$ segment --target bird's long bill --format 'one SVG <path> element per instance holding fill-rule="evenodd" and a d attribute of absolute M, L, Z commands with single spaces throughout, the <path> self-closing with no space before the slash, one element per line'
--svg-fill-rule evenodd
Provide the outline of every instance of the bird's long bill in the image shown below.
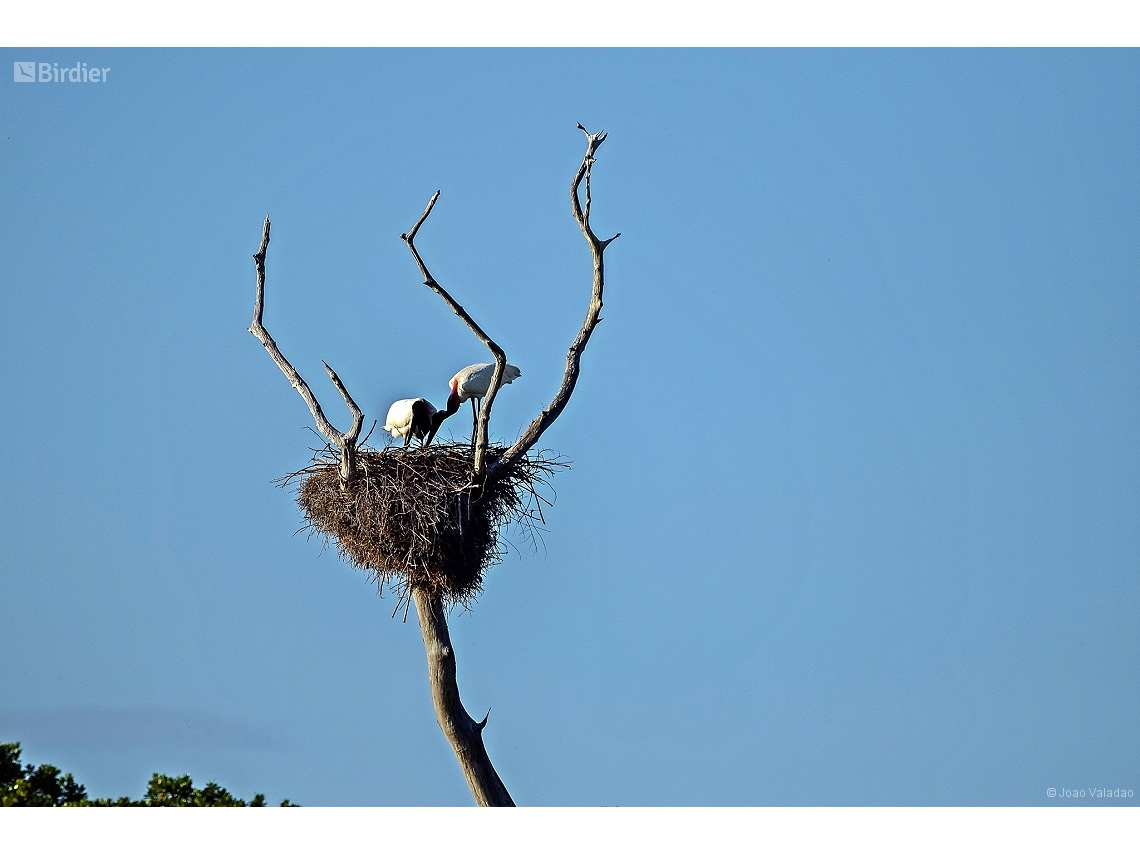
<path fill-rule="evenodd" d="M 422 443 L 423 447 L 428 446 L 445 420 L 458 411 L 461 405 L 461 402 L 456 392 L 452 392 L 448 399 L 446 409 L 442 411 L 438 411 L 433 415 L 429 431 Z"/>

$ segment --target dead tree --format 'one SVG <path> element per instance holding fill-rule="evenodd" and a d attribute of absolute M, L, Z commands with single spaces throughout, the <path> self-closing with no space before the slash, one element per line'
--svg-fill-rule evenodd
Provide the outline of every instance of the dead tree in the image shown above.
<path fill-rule="evenodd" d="M 266 256 L 271 226 L 267 217 L 256 261 L 257 287 L 253 323 L 250 328 L 306 402 L 328 446 L 309 467 L 283 480 L 299 479 L 298 500 L 312 530 L 334 541 L 341 556 L 368 571 L 381 585 L 391 581 L 401 594 L 397 604 L 414 602 L 427 655 L 429 679 L 437 721 L 452 746 L 477 803 L 482 806 L 514 806 L 514 802 L 489 759 L 481 736 L 488 717 L 476 722 L 463 707 L 457 685 L 455 657 L 445 618 L 450 604 L 472 601 L 481 588 L 482 571 L 497 558 L 497 529 L 506 522 L 532 520 L 528 496 L 561 464 L 531 450 L 564 409 L 579 377 L 581 356 L 601 317 L 605 249 L 618 235 L 602 241 L 591 230 L 591 170 L 605 133 L 590 134 L 579 124 L 587 139 L 586 152 L 571 184 L 572 212 L 589 246 L 593 262 L 592 292 L 587 314 L 569 349 L 562 381 L 552 400 L 509 448 L 489 444 L 489 419 L 507 362 L 506 354 L 431 274 L 413 242 L 441 195 L 437 191 L 412 229 L 403 236 L 423 277 L 424 284 L 441 297 L 491 353 L 496 367 L 478 416 L 473 446 L 461 443 L 389 453 L 356 447 L 365 418 L 333 370 L 325 368 L 353 415 L 353 427 L 343 434 L 329 423 L 307 384 L 282 354 L 262 323 Z"/>

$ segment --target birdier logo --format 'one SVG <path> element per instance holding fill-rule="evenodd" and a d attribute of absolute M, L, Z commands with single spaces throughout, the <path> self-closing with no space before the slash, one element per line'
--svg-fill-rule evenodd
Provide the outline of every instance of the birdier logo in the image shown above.
<path fill-rule="evenodd" d="M 73 65 L 60 67 L 59 63 L 14 61 L 14 82 L 65 83 L 106 83 L 111 67 L 88 67 L 87 62 L 77 62 Z"/>

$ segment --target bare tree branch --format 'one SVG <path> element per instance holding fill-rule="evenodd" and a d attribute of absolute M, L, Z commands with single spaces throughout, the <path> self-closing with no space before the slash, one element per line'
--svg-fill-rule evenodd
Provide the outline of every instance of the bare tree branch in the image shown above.
<path fill-rule="evenodd" d="M 364 420 L 363 414 L 343 384 L 339 377 L 331 367 L 322 360 L 324 366 L 333 384 L 344 400 L 353 418 L 353 424 L 348 433 L 341 435 L 354 444 L 359 437 Z"/>
<path fill-rule="evenodd" d="M 431 212 L 441 193 L 438 189 L 431 198 L 424 212 L 411 230 L 400 237 L 406 242 L 416 261 L 424 280 L 424 284 L 440 296 L 445 302 L 491 352 L 494 358 L 495 366 L 490 384 L 480 407 L 474 440 L 475 444 L 474 474 L 481 477 L 486 469 L 486 453 L 489 441 L 488 427 L 492 406 L 500 386 L 507 362 L 505 353 L 481 328 L 462 307 L 432 276 L 414 245 L 415 236 Z"/>
<path fill-rule="evenodd" d="M 587 137 L 587 150 L 571 185 L 571 197 L 573 213 L 589 245 L 593 261 L 593 283 L 591 299 L 585 320 L 568 351 L 565 370 L 561 385 L 550 404 L 528 427 L 519 438 L 488 470 L 488 478 L 493 479 L 505 472 L 521 457 L 527 453 L 562 412 L 574 391 L 580 370 L 580 357 L 600 319 L 604 282 L 604 270 L 603 255 L 606 247 L 621 234 L 602 240 L 597 238 L 590 225 L 591 197 L 591 167 L 595 161 L 594 154 L 608 135 L 603 131 L 591 135 L 579 122 L 577 126 Z M 583 178 L 585 182 L 585 206 L 580 202 L 579 191 Z"/>
<path fill-rule="evenodd" d="M 266 216 L 260 248 L 254 256 L 257 275 L 257 286 L 253 319 L 248 331 L 260 341 L 291 384 L 299 393 L 307 405 L 321 434 L 331 443 L 337 446 L 341 453 L 341 477 L 343 484 L 355 477 L 356 461 L 356 443 L 364 422 L 364 416 L 337 375 L 327 364 L 323 364 L 333 383 L 344 400 L 353 417 L 353 426 L 346 434 L 335 429 L 325 416 L 319 403 L 302 377 L 283 355 L 262 322 L 264 302 L 265 264 L 267 249 L 270 239 L 270 219 Z"/>
<path fill-rule="evenodd" d="M 468 714 L 461 701 L 456 680 L 456 664 L 442 602 L 422 588 L 415 588 L 412 592 L 426 651 L 433 703 L 438 723 L 455 751 L 470 788 L 480 806 L 513 807 L 514 803 L 488 757 L 481 735 L 488 719 L 477 722 Z"/>

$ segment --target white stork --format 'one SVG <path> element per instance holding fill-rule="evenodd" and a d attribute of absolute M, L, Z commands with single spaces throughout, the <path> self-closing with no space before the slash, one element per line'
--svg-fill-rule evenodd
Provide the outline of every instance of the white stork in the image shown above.
<path fill-rule="evenodd" d="M 430 402 L 423 398 L 403 399 L 394 402 L 389 409 L 383 429 L 389 431 L 393 437 L 401 436 L 404 440 L 404 448 L 408 447 L 413 438 L 420 439 L 422 448 L 429 445 L 438 429 L 446 418 L 458 411 L 461 399 L 453 393 L 448 399 L 447 409 L 439 412 Z"/>
<path fill-rule="evenodd" d="M 495 368 L 495 363 L 479 363 L 465 367 L 455 374 L 450 383 L 451 394 L 460 400 L 471 400 L 473 416 L 473 442 L 477 424 L 478 412 L 476 406 L 476 399 L 482 399 L 487 393 Z M 520 369 L 513 365 L 506 364 L 502 377 L 502 384 L 509 384 L 522 375 Z"/>

